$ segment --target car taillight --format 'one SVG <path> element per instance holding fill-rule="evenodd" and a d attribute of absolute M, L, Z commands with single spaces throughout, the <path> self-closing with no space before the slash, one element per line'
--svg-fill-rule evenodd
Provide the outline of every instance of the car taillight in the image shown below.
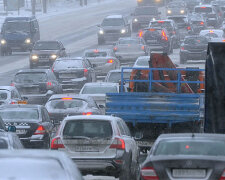
<path fill-rule="evenodd" d="M 114 52 L 116 52 L 118 48 L 116 47 L 113 48 Z"/>
<path fill-rule="evenodd" d="M 186 48 L 182 47 L 179 49 L 183 50 Z"/>
<path fill-rule="evenodd" d="M 13 82 L 9 85 L 11 86 L 15 86 L 15 84 Z"/>
<path fill-rule="evenodd" d="M 87 112 L 85 113 L 85 112 L 81 114 L 83 115 L 92 115 L 94 113 L 90 112 Z"/>
<path fill-rule="evenodd" d="M 51 88 L 53 84 L 51 83 L 53 82 L 48 82 L 46 83 L 47 87 L 47 88 Z"/>
<path fill-rule="evenodd" d="M 88 69 L 84 69 L 84 76 L 88 76 Z"/>
<path fill-rule="evenodd" d="M 168 38 L 164 30 L 162 30 L 162 40 L 164 40 L 168 41 Z"/>
<path fill-rule="evenodd" d="M 139 37 L 143 37 L 143 31 L 140 31 L 139 33 Z"/>
<path fill-rule="evenodd" d="M 188 25 L 187 30 L 191 30 L 191 27 L 189 26 Z"/>
<path fill-rule="evenodd" d="M 46 130 L 45 129 L 41 124 L 36 130 L 34 133 L 34 135 L 41 135 L 45 134 Z"/>
<path fill-rule="evenodd" d="M 204 25 L 204 22 L 200 22 L 200 25 Z"/>
<path fill-rule="evenodd" d="M 153 167 L 143 167 L 141 170 L 141 177 L 145 180 L 159 180 L 159 178 L 156 173 Z"/>
<path fill-rule="evenodd" d="M 54 149 L 65 148 L 60 138 L 61 137 L 57 137 L 53 139 L 52 138 L 51 145 L 51 149 Z"/>
<path fill-rule="evenodd" d="M 109 63 L 113 63 L 115 61 L 112 59 L 110 59 L 106 62 Z"/>
<path fill-rule="evenodd" d="M 113 142 L 110 146 L 110 148 L 114 149 L 118 149 L 125 150 L 125 144 L 124 140 L 119 138 L 115 138 L 113 141 Z"/>
<path fill-rule="evenodd" d="M 142 46 L 141 48 L 144 52 L 145 50 L 145 46 Z"/>
<path fill-rule="evenodd" d="M 9 104 L 16 104 L 16 102 L 12 102 Z"/>

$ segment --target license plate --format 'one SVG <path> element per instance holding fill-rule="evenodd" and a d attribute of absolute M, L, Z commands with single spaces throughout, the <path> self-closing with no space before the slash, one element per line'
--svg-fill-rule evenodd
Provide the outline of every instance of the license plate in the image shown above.
<path fill-rule="evenodd" d="M 204 178 L 206 175 L 206 170 L 204 169 L 173 169 L 172 173 L 173 177 L 178 178 Z"/>
<path fill-rule="evenodd" d="M 136 141 L 137 145 L 141 147 L 142 146 L 147 147 L 151 147 L 153 144 L 153 142 L 143 141 Z"/>
<path fill-rule="evenodd" d="M 21 130 L 16 130 L 16 134 L 26 134 L 27 131 L 23 129 Z"/>
<path fill-rule="evenodd" d="M 94 152 L 99 151 L 97 147 L 91 146 L 74 146 L 73 149 L 73 151 L 80 152 Z"/>

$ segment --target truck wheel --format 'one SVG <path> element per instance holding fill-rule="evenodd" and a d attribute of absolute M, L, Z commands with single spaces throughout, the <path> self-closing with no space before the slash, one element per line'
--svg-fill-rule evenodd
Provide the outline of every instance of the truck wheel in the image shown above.
<path fill-rule="evenodd" d="M 180 55 L 180 64 L 185 64 L 187 61 L 187 59 L 183 56 Z"/>
<path fill-rule="evenodd" d="M 98 39 L 98 45 L 103 45 L 104 44 L 104 40 L 99 38 Z"/>

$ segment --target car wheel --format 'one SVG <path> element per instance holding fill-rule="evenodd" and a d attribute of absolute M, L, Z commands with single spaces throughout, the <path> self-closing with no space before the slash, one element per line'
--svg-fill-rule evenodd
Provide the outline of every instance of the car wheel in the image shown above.
<path fill-rule="evenodd" d="M 103 45 L 104 44 L 104 40 L 99 38 L 98 39 L 98 45 Z"/>
<path fill-rule="evenodd" d="M 130 180 L 131 178 L 131 161 L 132 163 L 131 159 L 130 157 L 128 164 L 127 162 L 128 166 L 123 169 L 122 170 L 119 176 L 119 180 Z"/>
<path fill-rule="evenodd" d="M 50 147 L 50 138 L 47 139 L 49 140 L 44 141 L 43 149 L 49 149 Z"/>
<path fill-rule="evenodd" d="M 184 56 L 180 55 L 180 64 L 184 64 L 188 61 L 187 60 Z"/>

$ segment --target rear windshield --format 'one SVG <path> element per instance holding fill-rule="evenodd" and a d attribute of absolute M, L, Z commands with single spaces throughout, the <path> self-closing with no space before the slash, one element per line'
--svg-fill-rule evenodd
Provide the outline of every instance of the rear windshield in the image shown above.
<path fill-rule="evenodd" d="M 68 137 L 83 136 L 91 138 L 96 138 L 94 137 L 103 138 L 108 138 L 112 137 L 112 130 L 111 123 L 107 121 L 95 120 L 84 120 L 86 121 L 80 120 L 76 120 L 78 121 L 68 121 L 65 126 L 63 132 L 64 137 Z"/>
<path fill-rule="evenodd" d="M 59 60 L 61 61 L 56 61 L 54 65 L 54 69 L 60 70 L 61 69 L 68 69 L 79 68 L 83 68 L 83 61 L 81 60 Z"/>
<path fill-rule="evenodd" d="M 187 140 L 165 140 L 160 142 L 155 150 L 154 155 L 198 155 L 217 156 L 225 156 L 225 143 L 224 141 L 216 140 L 212 141 L 202 140 L 193 140 L 195 141 Z"/>
<path fill-rule="evenodd" d="M 121 73 L 119 72 L 113 72 L 112 74 L 111 72 L 107 82 L 118 83 L 119 83 L 119 82 L 121 79 Z M 131 72 L 123 72 L 123 79 L 130 79 Z"/>
<path fill-rule="evenodd" d="M 107 52 L 103 52 L 95 51 L 97 52 L 93 51 L 95 52 L 87 52 L 85 53 L 85 57 L 106 57 L 107 56 Z"/>
<path fill-rule="evenodd" d="M 0 100 L 6 100 L 9 96 L 9 91 L 5 90 L 0 90 Z"/>
<path fill-rule="evenodd" d="M 104 26 L 123 26 L 124 24 L 124 23 L 123 19 L 119 18 L 107 18 L 105 19 L 104 19 L 101 25 Z"/>
<path fill-rule="evenodd" d="M 38 72 L 34 72 L 30 73 L 20 73 L 16 74 L 15 78 L 14 79 L 15 82 L 18 83 L 34 83 L 47 82 L 47 75 L 46 73 Z"/>
<path fill-rule="evenodd" d="M 1 178 L 6 179 L 37 179 L 60 180 L 65 179 L 66 175 L 65 171 L 59 161 L 55 159 L 45 158 L 25 158 L 15 157 L 9 158 L 11 157 L 0 158 L 0 164 L 4 164 L 4 166 L 1 166 L 0 170 Z"/>
<path fill-rule="evenodd" d="M 3 27 L 5 28 L 3 29 L 7 32 L 16 32 L 20 33 L 21 32 L 25 32 L 30 33 L 31 30 L 30 23 L 25 21 L 13 21 L 9 22 L 6 22 Z"/>
<path fill-rule="evenodd" d="M 85 86 L 82 92 L 82 94 L 101 94 L 112 93 L 116 93 L 118 92 L 117 87 L 118 86 Z"/>
<path fill-rule="evenodd" d="M 33 48 L 35 50 L 59 50 L 60 48 L 60 46 L 58 42 L 39 42 L 35 43 L 35 44 Z"/>
<path fill-rule="evenodd" d="M 201 44 L 207 44 L 208 42 L 206 38 L 204 37 L 190 37 L 192 38 L 188 38 L 184 40 L 184 43 L 187 44 L 194 44 L 192 45 Z"/>
<path fill-rule="evenodd" d="M 0 149 L 8 149 L 8 144 L 5 140 L 0 138 Z"/>
<path fill-rule="evenodd" d="M 210 7 L 196 7 L 195 10 L 196 13 L 211 13 L 212 12 L 212 8 Z"/>
<path fill-rule="evenodd" d="M 139 44 L 139 40 L 137 39 L 120 39 L 119 42 L 119 44 Z"/>
<path fill-rule="evenodd" d="M 68 109 L 79 108 L 84 106 L 88 103 L 86 101 L 79 99 L 73 99 L 65 98 L 63 99 L 56 99 L 52 100 L 49 102 L 47 103 L 54 109 Z"/>
<path fill-rule="evenodd" d="M 157 7 L 142 7 L 140 8 L 136 8 L 135 11 L 135 15 L 157 15 L 158 13 Z"/>
<path fill-rule="evenodd" d="M 14 120 L 12 119 L 20 120 L 27 119 L 25 120 L 33 119 L 38 120 L 39 118 L 39 113 L 37 109 L 16 109 L 18 110 L 12 109 L 7 109 L 5 110 L 0 110 L 0 115 L 3 120 L 7 119 L 11 119 Z"/>

